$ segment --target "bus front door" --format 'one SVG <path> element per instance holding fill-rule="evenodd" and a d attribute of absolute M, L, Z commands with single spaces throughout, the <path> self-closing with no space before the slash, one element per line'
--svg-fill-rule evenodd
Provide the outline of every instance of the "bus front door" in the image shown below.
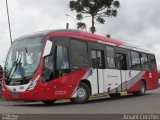
<path fill-rule="evenodd" d="M 91 52 L 92 65 L 94 69 L 93 73 L 94 71 L 94 76 L 93 76 L 95 80 L 95 84 L 96 86 L 94 87 L 98 89 L 94 89 L 98 91 L 95 91 L 95 93 L 100 93 L 104 92 L 104 88 L 102 87 L 104 87 L 103 83 L 104 85 L 103 81 L 104 77 L 103 79 L 103 73 L 104 75 L 103 70 L 105 65 L 103 64 L 105 64 L 104 59 L 104 51 L 102 50 L 98 50 L 92 49 Z"/>
<path fill-rule="evenodd" d="M 118 91 L 125 91 L 127 88 L 126 78 L 127 72 L 127 59 L 126 54 L 122 53 L 116 53 L 117 68 L 119 69 L 120 75 L 121 84 L 118 88 Z"/>

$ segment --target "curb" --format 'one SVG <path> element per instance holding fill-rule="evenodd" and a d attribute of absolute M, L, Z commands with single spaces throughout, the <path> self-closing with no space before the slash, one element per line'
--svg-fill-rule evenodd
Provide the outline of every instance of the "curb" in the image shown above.
<path fill-rule="evenodd" d="M 96 100 L 108 97 L 108 95 L 104 94 L 98 94 L 100 95 L 92 96 L 88 99 L 90 100 Z M 70 99 L 61 99 L 59 100 L 58 100 L 54 103 L 61 103 L 64 102 L 62 103 L 66 102 L 70 102 Z M 14 101 L 10 101 L 4 100 L 4 99 L 0 97 L 0 102 L 5 102 L 3 101 L 8 102 L 16 102 Z M 23 103 L 25 101 L 18 101 Z M 38 100 L 37 102 L 39 102 Z"/>

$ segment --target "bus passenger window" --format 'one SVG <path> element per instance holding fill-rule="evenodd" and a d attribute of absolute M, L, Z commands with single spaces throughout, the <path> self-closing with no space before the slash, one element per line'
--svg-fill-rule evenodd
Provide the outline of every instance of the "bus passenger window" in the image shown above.
<path fill-rule="evenodd" d="M 54 79 L 55 78 L 54 69 L 54 64 L 53 55 L 48 55 L 50 56 L 46 56 L 44 59 L 44 65 L 42 75 L 42 81 L 43 83 L 48 82 Z"/>
<path fill-rule="evenodd" d="M 127 67 L 131 68 L 132 64 L 131 63 L 131 57 L 129 49 L 127 55 L 128 53 L 128 58 L 127 62 L 128 60 L 128 64 L 129 66 Z"/>
<path fill-rule="evenodd" d="M 148 55 L 150 56 L 151 68 L 153 70 L 157 68 L 156 62 L 155 55 Z"/>
<path fill-rule="evenodd" d="M 116 61 L 118 69 L 123 70 L 127 70 L 127 66 L 126 55 L 121 53 L 116 53 Z"/>
<path fill-rule="evenodd" d="M 143 53 L 141 55 L 141 59 L 142 69 L 145 70 L 149 70 L 149 67 L 147 54 Z"/>
<path fill-rule="evenodd" d="M 92 66 L 94 68 L 101 68 L 101 69 L 105 68 L 104 61 L 104 56 L 103 51 L 97 50 L 91 50 Z"/>
<path fill-rule="evenodd" d="M 56 66 L 56 69 L 69 69 L 69 62 L 68 49 L 67 47 L 59 46 L 57 46 L 57 54 L 56 59 L 57 57 L 56 64 L 57 62 Z"/>
<path fill-rule="evenodd" d="M 92 66 L 93 68 L 97 68 L 96 57 L 97 59 L 96 50 L 92 50 L 91 53 L 92 62 Z"/>
<path fill-rule="evenodd" d="M 115 56 L 114 47 L 107 46 L 106 48 L 107 56 L 107 66 L 110 68 L 115 68 Z"/>
<path fill-rule="evenodd" d="M 72 60 L 72 64 L 73 66 L 78 68 L 79 70 L 79 68 L 88 67 L 89 65 L 88 53 L 87 44 L 85 42 L 81 42 L 81 41 L 74 39 L 76 40 L 70 40 L 71 42 L 71 49 L 72 55 L 71 53 L 72 57 L 71 55 Z"/>
<path fill-rule="evenodd" d="M 68 47 L 62 46 L 57 46 L 56 53 L 56 63 L 55 76 L 56 78 L 64 75 L 71 72 L 69 64 L 69 56 Z"/>
<path fill-rule="evenodd" d="M 132 65 L 131 69 L 136 70 L 141 70 L 141 66 L 140 55 L 138 52 L 131 51 L 131 57 Z"/>

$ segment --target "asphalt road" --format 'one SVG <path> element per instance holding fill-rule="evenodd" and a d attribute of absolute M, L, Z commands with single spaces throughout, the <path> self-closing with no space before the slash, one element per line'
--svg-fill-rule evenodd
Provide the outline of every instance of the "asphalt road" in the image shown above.
<path fill-rule="evenodd" d="M 145 96 L 139 96 L 141 97 L 136 96 L 128 95 L 123 96 L 117 99 L 113 99 L 109 97 L 105 97 L 97 100 L 91 100 L 89 103 L 85 104 L 74 104 L 70 103 L 70 101 L 57 102 L 50 106 L 44 105 L 43 103 L 39 102 L 32 102 L 28 103 L 20 102 L 11 102 L 0 100 L 0 113 L 4 113 L 6 114 L 10 113 L 15 114 L 127 114 L 132 113 L 136 114 L 145 113 L 147 114 L 148 113 L 160 114 L 160 87 L 159 89 L 152 91 L 148 91 Z"/>

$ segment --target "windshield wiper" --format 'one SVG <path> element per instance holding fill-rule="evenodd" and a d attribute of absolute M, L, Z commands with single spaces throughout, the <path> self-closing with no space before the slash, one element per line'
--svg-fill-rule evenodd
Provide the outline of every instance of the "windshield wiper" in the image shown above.
<path fill-rule="evenodd" d="M 22 53 L 20 54 L 18 54 L 18 58 L 17 59 L 12 66 L 7 78 L 7 81 L 9 79 L 12 72 L 12 70 L 14 73 L 15 71 L 16 73 L 17 67 L 19 71 L 17 72 L 20 72 L 22 79 L 25 79 L 26 80 L 24 76 L 24 70 L 23 70 L 21 61 L 22 57 Z M 28 53 L 28 49 L 25 47 L 24 49 L 26 53 Z M 13 70 L 14 66 L 15 67 L 14 72 Z M 13 77 L 13 74 L 12 75 Z"/>
<path fill-rule="evenodd" d="M 15 72 L 19 66 L 20 70 L 20 73 L 22 77 L 23 77 L 21 69 L 21 65 L 22 63 L 21 62 L 22 54 L 19 54 L 17 60 L 14 62 L 8 75 L 7 80 L 9 80 L 10 76 L 12 72 L 12 71 Z M 13 68 L 15 68 L 14 71 L 13 70 Z M 12 75 L 13 75 L 13 74 L 12 73 Z"/>

